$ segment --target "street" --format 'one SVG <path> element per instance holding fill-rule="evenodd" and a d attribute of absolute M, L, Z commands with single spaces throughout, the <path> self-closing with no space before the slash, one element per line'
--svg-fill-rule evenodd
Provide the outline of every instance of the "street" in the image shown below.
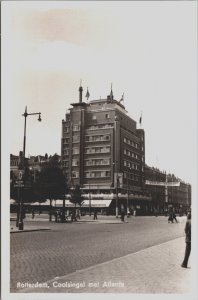
<path fill-rule="evenodd" d="M 17 282 L 45 282 L 74 272 L 83 269 L 134 253 L 138 251 L 176 239 L 184 236 L 185 217 L 179 218 L 179 222 L 171 224 L 167 222 L 167 218 L 162 216 L 156 217 L 131 217 L 127 219 L 127 223 L 110 224 L 89 222 L 61 223 L 25 220 L 24 226 L 31 225 L 41 227 L 46 226 L 52 230 L 14 233 L 10 235 L 11 239 L 10 248 L 11 257 L 10 264 L 10 272 L 11 276 L 10 281 L 11 292 L 17 292 Z M 16 223 L 11 220 L 11 226 Z M 115 219 L 115 217 L 105 217 L 108 218 Z M 91 218 L 87 216 L 83 218 Z M 99 219 L 103 217 L 99 216 Z"/>

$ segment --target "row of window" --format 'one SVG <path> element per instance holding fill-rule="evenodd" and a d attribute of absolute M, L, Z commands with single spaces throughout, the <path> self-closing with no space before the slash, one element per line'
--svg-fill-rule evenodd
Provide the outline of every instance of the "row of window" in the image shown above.
<path fill-rule="evenodd" d="M 131 180 L 138 181 L 139 181 L 139 177 L 136 175 L 132 174 L 128 174 L 124 172 L 124 178 L 127 178 Z"/>
<path fill-rule="evenodd" d="M 94 171 L 92 172 L 85 172 L 85 177 L 88 178 L 100 178 L 109 177 L 111 176 L 111 172 L 109 171 Z M 72 171 L 72 178 L 79 178 L 79 172 L 75 171 Z M 68 174 L 67 175 L 68 177 Z"/>
<path fill-rule="evenodd" d="M 125 148 L 124 150 L 124 154 L 128 156 L 130 156 L 134 158 L 139 159 L 139 155 L 137 155 L 137 154 L 133 152 L 128 150 L 128 149 Z"/>
<path fill-rule="evenodd" d="M 85 137 L 85 141 L 87 142 L 91 142 L 104 141 L 110 141 L 110 135 L 100 135 L 90 136 L 86 135 Z"/>
<path fill-rule="evenodd" d="M 90 166 L 101 165 L 110 165 L 110 159 L 94 159 L 90 160 L 86 160 L 85 163 L 86 166 Z"/>
<path fill-rule="evenodd" d="M 124 160 L 124 166 L 127 167 L 138 170 L 139 166 L 137 164 Z"/>
<path fill-rule="evenodd" d="M 74 143 L 80 142 L 80 135 L 73 135 L 72 140 L 73 144 Z M 70 142 L 70 138 L 64 138 L 63 140 L 63 144 L 69 144 Z"/>
<path fill-rule="evenodd" d="M 73 125 L 72 128 L 73 131 L 80 131 L 80 125 Z M 70 127 L 68 126 L 64 128 L 64 133 L 69 133 L 70 131 Z"/>
<path fill-rule="evenodd" d="M 98 147 L 89 147 L 85 148 L 85 154 L 103 153 L 110 153 L 110 147 L 102 147 L 96 146 Z M 73 148 L 72 150 L 72 154 L 78 154 L 80 153 L 80 149 L 78 148 Z M 69 148 L 67 148 L 63 150 L 63 155 L 69 155 Z"/>
<path fill-rule="evenodd" d="M 95 171 L 91 172 L 85 172 L 85 177 L 88 178 L 96 178 L 111 177 L 111 172 L 109 171 Z M 131 174 L 128 177 L 128 179 L 135 181 L 139 181 L 139 177 L 137 175 Z M 79 178 L 79 172 L 77 171 L 72 171 L 72 175 L 71 173 L 72 178 Z M 127 178 L 127 173 L 124 173 L 124 178 Z M 69 173 L 66 173 L 66 177 L 69 177 Z"/>
<path fill-rule="evenodd" d="M 110 114 L 108 113 L 106 113 L 105 116 L 106 119 L 109 119 L 110 118 Z M 92 120 L 96 120 L 97 119 L 96 115 L 92 115 Z"/>
<path fill-rule="evenodd" d="M 76 159 L 72 159 L 72 166 L 79 166 L 79 160 Z M 62 164 L 64 168 L 65 167 L 69 167 L 69 161 L 67 160 L 63 160 Z"/>
<path fill-rule="evenodd" d="M 86 129 L 91 130 L 104 129 L 113 128 L 114 127 L 113 124 L 109 123 L 107 124 L 101 124 L 88 126 L 88 128 Z"/>
<path fill-rule="evenodd" d="M 11 164 L 11 166 L 18 166 L 19 162 L 17 161 L 12 161 Z"/>
<path fill-rule="evenodd" d="M 128 144 L 134 147 L 138 148 L 138 144 L 131 140 L 125 137 L 124 138 L 124 143 Z"/>
<path fill-rule="evenodd" d="M 114 127 L 112 123 L 107 123 L 109 124 L 101 124 L 88 126 L 88 128 L 86 129 L 90 130 L 105 129 L 112 128 Z M 72 128 L 73 131 L 80 131 L 80 125 L 73 125 Z M 69 133 L 70 131 L 70 126 L 69 128 L 68 126 L 64 128 L 64 133 Z"/>
<path fill-rule="evenodd" d="M 72 154 L 79 154 L 80 152 L 79 148 L 73 148 L 72 150 Z M 67 148 L 63 150 L 63 155 L 69 155 L 69 148 Z"/>
<path fill-rule="evenodd" d="M 94 171 L 92 172 L 85 172 L 85 177 L 88 178 L 96 178 L 109 177 L 111 176 L 111 172 L 109 171 Z"/>
<path fill-rule="evenodd" d="M 97 146 L 98 147 L 89 147 L 85 148 L 85 153 L 87 154 L 102 153 L 110 153 L 110 148 L 109 146 L 105 147 L 101 147 Z"/>
<path fill-rule="evenodd" d="M 95 159 L 91 160 L 86 160 L 85 162 L 85 166 L 90 166 L 105 165 L 110 165 L 110 159 Z M 79 160 L 77 159 L 72 159 L 72 166 L 79 166 Z M 67 160 L 63 160 L 63 163 L 62 163 L 64 167 L 69 167 L 69 161 Z"/>

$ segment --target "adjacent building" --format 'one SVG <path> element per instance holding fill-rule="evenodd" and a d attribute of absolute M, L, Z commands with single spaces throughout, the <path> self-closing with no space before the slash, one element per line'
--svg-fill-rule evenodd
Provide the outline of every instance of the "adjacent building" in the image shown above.
<path fill-rule="evenodd" d="M 147 165 L 145 165 L 145 186 L 152 198 L 149 209 L 150 213 L 156 212 L 163 213 L 168 211 L 173 208 L 178 213 L 183 213 L 187 211 L 191 206 L 191 185 L 185 182 L 173 174 L 168 174 L 164 171 L 160 171 L 158 168 L 150 167 Z"/>

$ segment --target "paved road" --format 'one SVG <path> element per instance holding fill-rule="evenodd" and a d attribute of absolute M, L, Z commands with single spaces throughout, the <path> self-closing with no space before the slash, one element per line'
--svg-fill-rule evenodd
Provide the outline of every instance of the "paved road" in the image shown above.
<path fill-rule="evenodd" d="M 163 217 L 138 217 L 134 218 L 130 218 L 128 223 L 122 224 L 101 224 L 83 223 L 62 224 L 54 223 L 50 224 L 51 230 L 47 231 L 16 233 L 11 233 L 11 258 L 10 262 L 11 270 L 11 292 L 17 292 L 16 288 L 17 282 L 45 282 L 59 276 L 59 277 L 79 270 L 139 251 L 158 244 L 175 239 L 184 235 L 184 229 L 185 219 L 181 219 L 181 223 L 175 224 L 167 224 L 167 218 Z M 37 222 L 37 225 L 43 226 L 43 222 Z M 31 224 L 35 225 L 35 222 L 27 222 Z"/>

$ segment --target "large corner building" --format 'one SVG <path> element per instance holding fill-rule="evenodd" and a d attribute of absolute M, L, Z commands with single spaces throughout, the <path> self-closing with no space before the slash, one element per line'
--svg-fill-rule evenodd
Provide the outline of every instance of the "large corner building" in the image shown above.
<path fill-rule="evenodd" d="M 80 85 L 79 92 L 79 101 L 70 105 L 73 106 L 66 113 L 65 120 L 62 120 L 62 135 L 61 150 L 62 166 L 63 170 L 66 175 L 68 183 L 71 187 L 79 184 L 85 195 L 90 195 L 101 200 L 110 199 L 115 203 L 115 199 L 119 200 L 118 207 L 129 207 L 137 201 L 139 205 L 142 201 L 146 202 L 151 199 L 147 194 L 144 186 L 145 180 L 144 176 L 145 158 L 145 135 L 143 129 L 137 129 L 136 123 L 128 114 L 122 102 L 123 98 L 119 101 L 115 100 L 111 89 L 110 95 L 105 99 L 95 100 L 83 102 L 83 89 Z"/>

